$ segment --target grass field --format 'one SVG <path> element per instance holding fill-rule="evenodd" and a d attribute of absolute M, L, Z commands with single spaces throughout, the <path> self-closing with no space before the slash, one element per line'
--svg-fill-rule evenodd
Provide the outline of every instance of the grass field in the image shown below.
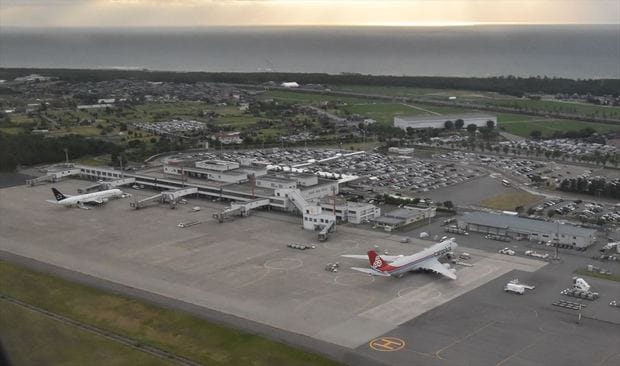
<path fill-rule="evenodd" d="M 514 211 L 516 207 L 521 206 L 528 206 L 533 204 L 543 199 L 543 197 L 520 191 L 516 191 L 514 192 L 509 192 L 497 195 L 493 197 L 487 199 L 479 203 L 482 206 L 495 209 L 502 210 Z"/>
<path fill-rule="evenodd" d="M 356 85 L 338 85 L 329 87 L 335 91 L 344 91 L 406 97 L 421 97 L 437 99 L 445 99 L 450 96 L 455 96 L 462 100 L 466 100 L 486 105 L 491 105 L 520 108 L 552 113 L 572 113 L 587 116 L 596 115 L 600 117 L 604 115 L 615 118 L 620 118 L 620 107 L 600 106 L 582 103 L 568 102 L 549 100 L 538 100 L 522 99 L 511 96 L 490 92 L 465 90 L 443 89 L 432 89 L 409 87 L 374 86 Z"/>
<path fill-rule="evenodd" d="M 620 131 L 620 125 L 606 124 L 587 122 L 572 120 L 542 119 L 532 119 L 530 120 L 519 120 L 499 122 L 498 123 L 505 131 L 519 136 L 529 137 L 532 131 L 537 130 L 542 132 L 543 136 L 552 136 L 554 132 L 577 131 L 586 128 L 591 128 L 598 132 Z"/>
<path fill-rule="evenodd" d="M 384 123 L 392 123 L 395 116 L 405 116 L 424 115 L 428 115 L 429 113 L 397 103 L 374 103 L 370 104 L 355 104 L 340 108 L 352 114 L 359 114 L 374 119 L 379 122 Z"/>
<path fill-rule="evenodd" d="M 132 338 L 142 342 L 209 365 L 338 365 L 331 360 L 253 335 L 216 325 L 182 312 L 160 308 L 156 306 L 98 290 L 41 273 L 35 272 L 4 262 L 0 262 L 0 292 L 22 301 L 76 320 Z M 38 353 L 38 349 L 32 349 L 31 353 Z"/>
<path fill-rule="evenodd" d="M 0 305 L 0 332 L 4 345 L 12 363 L 21 366 L 58 365 L 72 366 L 91 365 L 95 366 L 114 365 L 121 366 L 144 365 L 163 366 L 172 364 L 164 360 L 92 333 L 76 328 L 14 304 L 2 301 Z"/>
<path fill-rule="evenodd" d="M 595 115 L 601 117 L 604 115 L 615 118 L 620 118 L 620 107 L 600 106 L 581 103 L 576 103 L 556 101 L 520 99 L 490 99 L 488 100 L 484 100 L 484 104 L 488 104 L 516 108 L 523 108 L 524 110 L 541 111 L 552 113 L 564 113 L 577 114 L 587 116 Z"/>
<path fill-rule="evenodd" d="M 24 132 L 24 129 L 19 127 L 2 127 L 4 128 L 0 128 L 0 132 L 1 131 L 7 134 L 11 134 L 15 135 L 21 133 L 19 132 Z"/>
<path fill-rule="evenodd" d="M 620 275 L 615 274 L 617 275 L 611 274 L 612 275 L 598 273 L 596 272 L 592 272 L 585 269 L 579 269 L 575 271 L 575 274 L 579 275 L 592 277 L 609 280 L 613 281 L 620 282 Z"/>
<path fill-rule="evenodd" d="M 267 98 L 272 98 L 278 100 L 286 101 L 292 103 L 296 103 L 315 104 L 326 101 L 337 101 L 350 104 L 371 103 L 373 99 L 365 98 L 345 97 L 341 96 L 327 95 L 316 93 L 311 93 L 295 91 L 290 91 L 272 90 L 262 94 Z"/>

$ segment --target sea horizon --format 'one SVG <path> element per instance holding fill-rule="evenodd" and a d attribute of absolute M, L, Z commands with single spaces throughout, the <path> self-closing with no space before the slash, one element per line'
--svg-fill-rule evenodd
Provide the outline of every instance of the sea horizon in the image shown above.
<path fill-rule="evenodd" d="M 249 72 L 351 73 L 404 76 L 487 77 L 511 75 L 523 77 L 540 76 L 577 79 L 620 78 L 620 37 L 618 24 L 479 24 L 440 26 L 386 26 L 382 25 L 344 26 L 245 26 L 125 27 L 112 28 L 94 27 L 2 27 L 0 34 L 0 67 L 152 70 L 158 71 Z"/>

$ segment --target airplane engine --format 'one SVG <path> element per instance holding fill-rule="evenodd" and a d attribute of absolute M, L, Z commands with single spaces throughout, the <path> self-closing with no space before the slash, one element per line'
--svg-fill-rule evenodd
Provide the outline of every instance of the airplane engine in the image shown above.
<path fill-rule="evenodd" d="M 103 198 L 102 201 L 103 202 L 105 203 L 108 202 L 109 199 L 107 198 Z"/>

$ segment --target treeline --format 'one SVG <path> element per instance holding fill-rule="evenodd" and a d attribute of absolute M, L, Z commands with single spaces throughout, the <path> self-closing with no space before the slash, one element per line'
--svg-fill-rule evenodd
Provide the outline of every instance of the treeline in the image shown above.
<path fill-rule="evenodd" d="M 572 192 L 610 198 L 620 199 L 620 179 L 609 180 L 604 177 L 578 177 L 576 178 L 567 178 L 563 179 L 559 186 L 560 191 Z"/>
<path fill-rule="evenodd" d="M 0 79 L 9 79 L 34 73 L 57 77 L 63 80 L 74 82 L 97 81 L 120 79 L 130 79 L 154 81 L 191 83 L 201 81 L 247 84 L 259 84 L 270 81 L 280 82 L 285 81 L 294 81 L 303 84 L 355 85 L 421 87 L 427 88 L 490 91 L 519 96 L 529 93 L 543 93 L 547 94 L 570 93 L 619 96 L 620 92 L 620 79 L 588 79 L 578 80 L 561 78 L 533 77 L 524 78 L 511 76 L 481 78 L 471 77 L 425 77 L 347 74 L 303 73 L 235 73 L 183 72 L 136 70 L 104 70 L 70 69 L 1 68 Z"/>
<path fill-rule="evenodd" d="M 0 132 L 0 171 L 14 171 L 18 165 L 33 165 L 37 164 L 59 162 L 65 160 L 65 153 L 64 149 L 68 149 L 71 159 L 78 158 L 88 155 L 98 155 L 110 153 L 116 149 L 115 144 L 97 139 L 91 139 L 76 135 L 69 135 L 56 138 L 45 138 L 44 136 L 35 134 L 26 134 L 10 135 Z"/>

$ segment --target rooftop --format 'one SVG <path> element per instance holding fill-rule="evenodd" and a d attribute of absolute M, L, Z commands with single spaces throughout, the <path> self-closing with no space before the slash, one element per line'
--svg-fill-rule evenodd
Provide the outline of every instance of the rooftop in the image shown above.
<path fill-rule="evenodd" d="M 523 218 L 516 216 L 504 215 L 481 212 L 468 212 L 463 215 L 462 220 L 468 223 L 510 229 L 521 232 L 540 233 L 556 233 L 558 230 L 560 234 L 575 236 L 580 236 L 585 237 L 594 235 L 596 230 L 574 226 L 569 224 L 558 224 L 555 222 L 549 222 Z"/>

